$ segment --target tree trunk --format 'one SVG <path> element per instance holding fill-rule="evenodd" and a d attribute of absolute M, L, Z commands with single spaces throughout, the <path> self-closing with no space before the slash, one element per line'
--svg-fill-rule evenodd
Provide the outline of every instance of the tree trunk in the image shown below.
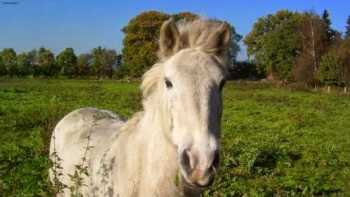
<path fill-rule="evenodd" d="M 347 94 L 347 86 L 344 86 L 344 94 Z"/>
<path fill-rule="evenodd" d="M 327 91 L 329 94 L 331 90 L 331 86 L 329 84 L 327 87 Z"/>
<path fill-rule="evenodd" d="M 314 33 L 315 35 L 313 21 L 312 19 L 310 20 L 311 34 L 312 50 L 311 52 L 313 64 L 313 66 L 314 76 L 317 72 L 317 69 L 318 65 L 317 67 L 316 52 L 315 41 L 315 37 Z"/>

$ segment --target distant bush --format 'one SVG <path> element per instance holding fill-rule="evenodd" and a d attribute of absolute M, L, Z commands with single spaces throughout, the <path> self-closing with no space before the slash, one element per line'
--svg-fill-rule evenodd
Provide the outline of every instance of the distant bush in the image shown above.
<path fill-rule="evenodd" d="M 318 79 L 323 83 L 327 85 L 338 85 L 341 80 L 341 76 L 342 66 L 343 66 L 339 57 L 333 50 L 322 57 L 320 62 L 320 66 L 318 70 Z"/>
<path fill-rule="evenodd" d="M 242 79 L 255 80 L 260 79 L 264 77 L 263 74 L 259 73 L 256 66 L 253 62 L 245 61 L 241 62 L 235 62 L 229 70 L 228 79 L 236 80 L 238 79 Z"/>

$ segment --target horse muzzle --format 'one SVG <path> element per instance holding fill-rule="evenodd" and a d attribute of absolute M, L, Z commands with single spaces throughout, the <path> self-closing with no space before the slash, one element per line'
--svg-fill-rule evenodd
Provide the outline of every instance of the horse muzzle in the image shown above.
<path fill-rule="evenodd" d="M 213 183 L 216 172 L 217 166 L 218 168 L 219 156 L 218 151 L 216 151 L 213 155 L 214 159 L 211 159 L 212 163 L 205 168 L 201 167 L 201 164 L 197 161 L 199 161 L 198 157 L 187 150 L 186 150 L 181 154 L 180 163 L 180 167 L 182 170 L 183 178 L 189 186 L 195 187 L 198 188 L 204 188 L 209 186 Z"/>

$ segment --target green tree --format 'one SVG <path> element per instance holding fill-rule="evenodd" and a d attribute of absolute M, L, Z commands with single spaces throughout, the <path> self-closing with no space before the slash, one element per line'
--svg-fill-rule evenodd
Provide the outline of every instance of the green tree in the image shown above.
<path fill-rule="evenodd" d="M 76 74 L 79 76 L 85 76 L 90 74 L 91 60 L 92 58 L 90 54 L 86 53 L 79 55 L 77 61 L 77 67 Z"/>
<path fill-rule="evenodd" d="M 244 42 L 247 46 L 248 56 L 256 62 L 258 69 L 260 73 L 269 75 L 279 79 L 286 80 L 290 78 L 292 68 L 295 63 L 295 59 L 300 49 L 300 37 L 296 29 L 298 29 L 301 19 L 301 14 L 292 12 L 285 10 L 281 10 L 275 14 L 260 18 L 258 20 L 255 24 L 251 32 L 245 37 Z"/>
<path fill-rule="evenodd" d="M 38 62 L 39 72 L 41 75 L 48 76 L 53 76 L 58 74 L 59 70 L 56 65 L 55 62 L 55 57 L 53 53 L 48 49 L 46 49 L 42 47 L 42 48 L 39 49 L 38 54 Z"/>
<path fill-rule="evenodd" d="M 16 54 L 16 53 L 12 48 L 6 48 L 2 50 L 1 54 L 3 67 L 5 68 L 5 72 L 11 76 L 13 76 L 17 74 Z"/>
<path fill-rule="evenodd" d="M 114 68 L 115 68 L 117 61 L 117 54 L 115 50 L 108 49 L 100 47 L 99 47 L 92 49 L 92 61 L 91 59 L 92 72 L 100 78 L 100 77 L 105 76 L 112 77 Z"/>
<path fill-rule="evenodd" d="M 41 70 L 39 64 L 39 57 L 38 50 L 34 49 L 30 51 L 29 50 L 28 55 L 27 53 L 30 63 L 32 66 L 33 71 L 32 71 L 34 76 L 38 76 L 41 75 Z"/>
<path fill-rule="evenodd" d="M 321 82 L 329 86 L 329 85 L 333 85 L 337 84 L 341 81 L 342 71 L 342 63 L 340 58 L 335 50 L 332 50 L 326 54 L 321 58 L 320 67 L 318 73 L 318 77 Z"/>
<path fill-rule="evenodd" d="M 328 10 L 325 9 L 322 15 L 322 19 L 326 26 L 325 29 L 326 27 L 327 39 L 328 43 L 326 44 L 331 45 L 334 43 L 334 42 L 336 38 L 337 32 L 333 29 L 331 27 L 331 23 L 332 25 L 330 18 L 330 16 Z"/>
<path fill-rule="evenodd" d="M 122 72 L 130 77 L 139 77 L 151 66 L 155 63 L 157 59 L 158 41 L 160 28 L 163 22 L 169 18 L 169 15 L 161 12 L 155 11 L 147 11 L 149 12 L 144 12 L 131 19 L 129 22 L 122 30 L 125 35 L 123 42 L 124 47 L 122 51 L 123 57 L 123 64 L 121 68 Z"/>
<path fill-rule="evenodd" d="M 2 60 L 2 55 L 0 52 L 0 76 L 6 75 L 7 73 L 6 67 L 5 66 Z"/>
<path fill-rule="evenodd" d="M 110 79 L 112 77 L 115 67 L 116 69 L 118 58 L 118 56 L 116 51 L 112 49 L 107 49 L 106 51 L 105 49 L 104 57 L 105 61 L 104 68 L 103 72 L 106 77 L 107 75 Z"/>
<path fill-rule="evenodd" d="M 350 16 L 348 16 L 346 27 L 345 38 L 349 38 L 350 36 Z"/>
<path fill-rule="evenodd" d="M 77 64 L 77 57 L 75 54 L 73 49 L 71 48 L 65 48 L 57 57 L 56 64 L 57 62 L 57 65 L 60 69 L 60 74 L 67 76 L 72 76 L 76 74 Z"/>
<path fill-rule="evenodd" d="M 27 54 L 29 53 L 22 53 L 17 56 L 17 63 L 18 75 L 23 76 L 24 76 L 28 75 L 33 74 L 33 66 L 29 55 Z"/>
<path fill-rule="evenodd" d="M 91 55 L 92 53 L 92 64 L 91 62 L 92 73 L 100 78 L 102 76 L 103 72 L 103 67 L 105 62 L 104 61 L 104 51 L 105 49 L 99 46 L 99 47 L 93 49 Z"/>

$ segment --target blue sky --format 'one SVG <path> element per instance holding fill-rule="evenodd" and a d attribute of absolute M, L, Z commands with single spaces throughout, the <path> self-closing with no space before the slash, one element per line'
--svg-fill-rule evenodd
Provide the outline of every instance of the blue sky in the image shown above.
<path fill-rule="evenodd" d="M 344 0 L 240 0 L 236 1 L 230 0 L 215 1 L 203 0 L 125 0 L 121 1 L 113 0 L 33 0 L 0 0 L 0 49 L 10 47 L 19 52 L 26 51 L 43 46 L 51 49 L 56 53 L 66 47 L 73 47 L 77 53 L 87 52 L 91 49 L 99 45 L 121 51 L 123 35 L 120 29 L 134 16 L 143 11 L 152 10 L 162 11 L 168 13 L 175 13 L 184 11 L 188 11 L 196 13 L 206 17 L 212 17 L 228 21 L 235 26 L 237 32 L 244 36 L 249 32 L 257 18 L 277 11 L 281 9 L 288 9 L 294 11 L 305 11 L 312 10 L 320 14 L 325 9 L 329 10 L 334 28 L 344 33 L 346 20 L 350 13 L 350 0 Z M 20 3 L 16 5 L 7 5 L 2 2 L 16 1 Z M 245 58 L 244 47 L 239 56 L 241 60 Z"/>

